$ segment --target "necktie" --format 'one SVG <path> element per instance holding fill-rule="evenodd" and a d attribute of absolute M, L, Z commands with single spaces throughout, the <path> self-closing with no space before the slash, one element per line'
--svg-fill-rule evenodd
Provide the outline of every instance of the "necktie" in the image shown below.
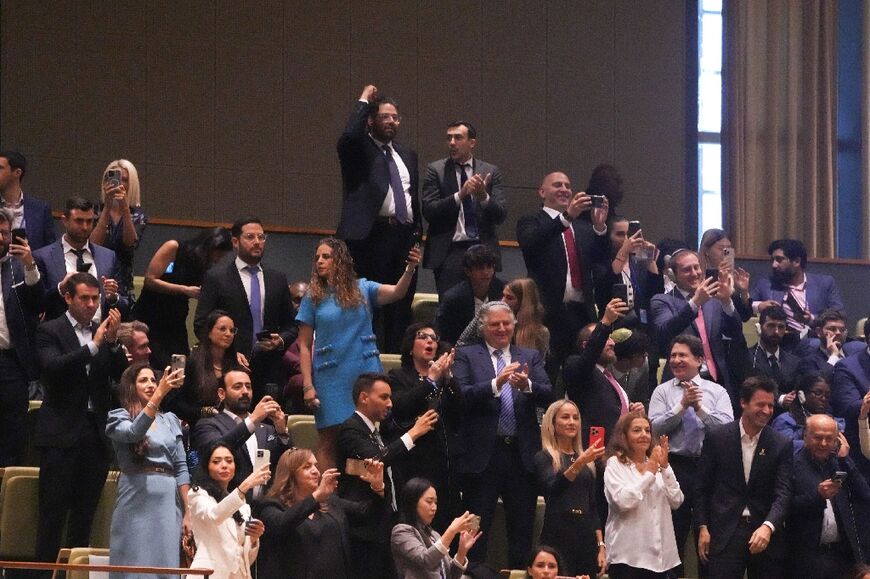
<path fill-rule="evenodd" d="M 582 290 L 582 278 L 580 266 L 580 261 L 576 249 L 572 226 L 570 226 L 563 231 L 563 237 L 565 244 L 567 253 L 568 267 L 572 287 L 577 290 Z"/>
<path fill-rule="evenodd" d="M 476 201 L 472 194 L 462 199 L 462 206 L 464 215 L 466 235 L 472 240 L 477 239 L 479 234 L 477 216 Z M 459 164 L 460 182 L 459 187 L 462 188 L 467 181 L 467 174 L 466 172 L 467 164 Z"/>
<path fill-rule="evenodd" d="M 513 395 L 513 388 L 509 384 L 502 387 L 499 398 L 500 404 L 500 413 L 498 423 L 498 434 L 504 436 L 513 436 L 516 431 L 516 418 L 514 414 Z M 507 365 L 503 357 L 504 352 L 498 348 L 493 353 L 496 358 L 496 376 L 502 373 Z"/>
<path fill-rule="evenodd" d="M 76 271 L 81 272 L 84 268 L 86 264 L 83 257 L 85 249 L 71 249 L 71 252 L 75 254 L 77 259 L 76 260 Z"/>
<path fill-rule="evenodd" d="M 620 410 L 620 415 L 623 415 L 627 413 L 629 408 L 628 401 L 623 390 L 614 376 L 608 369 L 604 369 L 603 373 L 612 386 L 619 397 L 621 409 Z"/>
<path fill-rule="evenodd" d="M 385 475 L 389 480 L 385 480 L 385 485 L 388 483 L 390 495 L 389 500 L 391 504 L 393 511 L 397 512 L 396 494 L 393 480 L 391 467 L 387 466 L 385 468 Z M 372 434 L 379 451 L 379 458 L 382 458 L 383 452 L 385 448 L 382 438 L 379 432 L 379 428 L 376 427 L 373 431 Z"/>
<path fill-rule="evenodd" d="M 778 372 L 780 369 L 776 356 L 774 354 L 770 354 L 768 358 L 768 361 L 771 368 L 774 372 Z"/>
<path fill-rule="evenodd" d="M 388 168 L 390 186 L 393 192 L 395 207 L 395 217 L 401 223 L 408 223 L 409 221 L 403 186 L 399 173 L 397 165 L 392 154 L 392 149 L 387 145 L 383 146 Z"/>
<path fill-rule="evenodd" d="M 698 313 L 696 319 L 696 324 L 700 339 L 701 339 L 707 368 L 713 381 L 719 383 L 718 374 L 709 341 L 709 339 L 703 315 L 703 309 L 699 307 Z"/>
<path fill-rule="evenodd" d="M 686 453 L 692 456 L 699 456 L 701 451 L 700 429 L 696 413 L 694 407 L 689 407 L 683 412 L 682 422 Z"/>
<path fill-rule="evenodd" d="M 262 331 L 262 312 L 260 284 L 258 274 L 260 270 L 259 266 L 246 266 L 245 270 L 249 272 L 251 276 L 250 291 L 250 309 L 252 317 L 253 329 L 252 343 L 256 342 L 256 334 Z"/>

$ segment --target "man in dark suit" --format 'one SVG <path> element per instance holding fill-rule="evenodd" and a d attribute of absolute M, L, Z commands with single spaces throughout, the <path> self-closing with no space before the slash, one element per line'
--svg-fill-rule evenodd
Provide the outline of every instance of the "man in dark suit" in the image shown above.
<path fill-rule="evenodd" d="M 457 457 L 457 469 L 465 508 L 481 517 L 480 529 L 484 532 L 468 555 L 475 562 L 486 560 L 487 534 L 491 526 L 498 498 L 503 499 L 508 538 L 509 565 L 513 568 L 522 567 L 531 547 L 534 516 L 537 493 L 534 474 L 534 455 L 541 447 L 540 429 L 537 420 L 536 407 L 546 408 L 552 398 L 552 386 L 545 371 L 543 357 L 538 351 L 511 345 L 515 323 L 514 315 L 506 303 L 498 301 L 485 303 L 479 311 L 483 343 L 457 348 L 453 371 L 464 398 L 463 416 L 459 428 L 460 437 L 467 446 L 465 452 Z"/>
<path fill-rule="evenodd" d="M 695 519 L 698 529 L 698 551 L 701 562 L 709 562 L 709 579 L 732 579 L 742 576 L 747 570 L 749 579 L 785 578 L 784 561 L 786 543 L 782 531 L 791 498 L 792 443 L 767 425 L 773 414 L 775 385 L 771 379 L 760 376 L 747 378 L 741 386 L 740 399 L 742 414 L 739 420 L 709 430 L 706 435 L 699 465 L 694 501 Z"/>
<path fill-rule="evenodd" d="M 465 279 L 441 296 L 435 318 L 434 323 L 442 339 L 455 344 L 465 328 L 471 322 L 480 306 L 487 301 L 501 300 L 505 282 L 494 276 L 495 272 L 497 257 L 488 246 L 477 244 L 466 249 L 463 259 Z"/>
<path fill-rule="evenodd" d="M 705 355 L 701 375 L 725 387 L 735 402 L 737 398 L 736 387 L 732 387 L 729 369 L 726 359 L 727 346 L 722 336 L 741 346 L 742 355 L 746 355 L 745 339 L 742 332 L 742 324 L 733 302 L 730 276 L 721 276 L 718 280 L 711 278 L 705 279 L 696 252 L 689 250 L 681 250 L 673 254 L 671 265 L 675 278 L 676 287 L 668 293 L 655 295 L 651 301 L 651 321 L 659 352 L 666 352 L 675 335 L 687 334 L 701 338 Z M 663 383 L 674 375 L 666 365 L 662 378 Z"/>
<path fill-rule="evenodd" d="M 404 270 L 408 253 L 421 229 L 418 193 L 418 161 L 415 151 L 395 141 L 401 119 L 395 102 L 379 96 L 376 86 L 366 85 L 337 144 L 343 180 L 343 199 L 341 217 L 335 236 L 345 241 L 354 260 L 358 276 L 382 283 L 393 283 Z M 415 274 L 407 296 L 394 304 L 374 310 L 374 326 L 382 352 L 398 352 L 405 328 L 411 323 L 411 307 L 417 279 Z"/>
<path fill-rule="evenodd" d="M 291 302 L 286 276 L 281 272 L 261 266 L 266 244 L 266 235 L 260 220 L 254 217 L 237 219 L 231 229 L 232 242 L 236 258 L 214 266 L 206 272 L 195 314 L 194 329 L 199 334 L 210 312 L 218 308 L 229 313 L 238 329 L 235 339 L 236 349 L 250 359 L 254 391 L 253 402 L 257 403 L 264 394 L 266 383 L 279 383 L 282 370 L 281 359 L 286 347 L 297 338 L 298 328 L 293 317 Z"/>
<path fill-rule="evenodd" d="M 779 305 L 766 308 L 760 312 L 758 326 L 758 343 L 748 352 L 752 358 L 752 374 L 768 376 L 777 384 L 777 406 L 779 410 L 788 409 L 795 398 L 796 393 L 794 389 L 795 382 L 798 376 L 798 367 L 801 361 L 797 356 L 780 347 L 781 342 L 787 331 L 787 315 Z"/>
<path fill-rule="evenodd" d="M 39 412 L 34 443 L 40 448 L 39 515 L 37 535 L 37 558 L 41 561 L 55 561 L 60 547 L 63 530 L 67 524 L 66 546 L 89 546 L 91 527 L 109 467 L 111 447 L 105 433 L 106 420 L 110 405 L 110 386 L 113 379 L 118 380 L 127 362 L 116 336 L 121 317 L 117 309 L 110 309 L 99 327 L 92 321 L 100 301 L 99 282 L 89 273 L 76 273 L 67 280 L 64 289 L 67 312 L 37 327 L 36 348 L 42 370 L 41 380 L 45 389 L 45 397 Z"/>
<path fill-rule="evenodd" d="M 809 579 L 841 579 L 852 565 L 863 561 L 870 543 L 870 536 L 858 530 L 865 523 L 856 519 L 856 508 L 870 505 L 870 486 L 849 456 L 849 445 L 832 417 L 822 414 L 815 414 L 807 418 L 803 448 L 795 455 L 792 482 L 793 498 L 786 528 L 790 554 L 791 576 Z M 845 478 L 837 477 L 837 472 L 846 472 Z"/>
<path fill-rule="evenodd" d="M 600 207 L 593 208 L 593 198 L 582 192 L 572 193 L 570 180 L 564 172 L 553 172 L 544 177 L 538 192 L 543 204 L 540 211 L 521 217 L 517 223 L 517 237 L 529 275 L 537 283 L 546 312 L 544 323 L 551 332 L 552 366 L 557 370 L 565 358 L 574 350 L 578 331 L 586 324 L 595 321 L 594 289 L 591 274 L 594 264 L 607 262 L 610 243 L 607 233 L 606 221 L 608 210 L 606 198 L 602 197 Z M 590 220 L 580 216 L 587 212 L 591 214 Z"/>
<path fill-rule="evenodd" d="M 27 164 L 26 158 L 20 153 L 15 151 L 0 151 L 0 207 L 10 209 L 14 215 L 12 229 L 24 229 L 30 248 L 34 251 L 52 243 L 57 239 L 54 222 L 49 204 L 31 196 L 25 196 L 21 187 L 21 183 L 26 172 Z"/>
<path fill-rule="evenodd" d="M 866 345 L 862 342 L 857 341 L 851 342 L 847 341 L 848 335 L 847 319 L 841 312 L 834 310 L 825 310 L 813 320 L 812 325 L 815 335 L 800 341 L 794 351 L 799 360 L 797 375 L 818 374 L 831 382 L 835 367 L 841 360 L 866 350 Z"/>
<path fill-rule="evenodd" d="M 843 417 L 846 422 L 845 435 L 852 449 L 851 456 L 861 470 L 867 480 L 870 480 L 870 461 L 861 453 L 858 429 L 859 414 L 864 399 L 870 387 L 870 321 L 865 321 L 864 327 L 865 343 L 866 347 L 856 354 L 846 357 L 835 366 L 833 374 L 831 393 L 831 405 L 835 416 Z"/>
<path fill-rule="evenodd" d="M 422 212 L 429 224 L 423 266 L 433 270 L 438 294 L 442 299 L 447 291 L 465 279 L 463 260 L 465 250 L 474 244 L 483 244 L 490 248 L 496 257 L 496 271 L 501 271 L 498 238 L 495 228 L 504 221 L 507 215 L 502 187 L 503 176 L 498 167 L 475 158 L 473 152 L 477 142 L 476 129 L 466 121 L 456 121 L 447 126 L 448 157 L 431 163 L 427 168 L 422 195 Z"/>
<path fill-rule="evenodd" d="M 39 273 L 26 239 L 12 238 L 10 233 L 14 215 L 10 209 L 0 207 L 0 466 L 21 465 L 26 444 L 26 418 L 28 410 L 28 392 L 29 382 L 38 378 L 38 367 L 34 346 L 35 333 L 41 306 L 42 290 L 39 280 Z"/>
<path fill-rule="evenodd" d="M 795 239 L 780 239 L 772 242 L 768 248 L 768 253 L 771 257 L 771 276 L 759 280 L 751 295 L 753 306 L 759 312 L 771 305 L 781 305 L 787 313 L 789 330 L 782 345 L 788 350 L 794 349 L 800 339 L 806 337 L 811 329 L 813 319 L 825 310 L 831 309 L 841 313 L 845 313 L 845 306 L 839 290 L 833 277 L 820 274 L 806 273 L 807 251 L 803 243 Z"/>
<path fill-rule="evenodd" d="M 197 421 L 191 436 L 191 446 L 199 451 L 202 459 L 202 449 L 218 439 L 231 447 L 235 460 L 236 470 L 233 487 L 252 473 L 257 450 L 269 450 L 272 474 L 281 455 L 292 443 L 287 429 L 286 418 L 278 402 L 265 395 L 252 410 L 252 388 L 250 376 L 244 369 L 236 369 L 225 373 L 217 390 L 218 398 L 223 404 L 223 411 L 217 415 Z M 265 489 L 256 486 L 252 491 L 252 499 L 262 495 Z M 263 424 L 269 418 L 273 424 Z"/>
<path fill-rule="evenodd" d="M 67 200 L 61 220 L 65 230 L 64 235 L 58 240 L 34 252 L 34 257 L 39 268 L 44 290 L 45 319 L 53 319 L 62 315 L 67 308 L 62 289 L 69 276 L 79 272 L 86 272 L 101 281 L 101 302 L 94 316 L 94 322 L 99 323 L 110 308 L 117 308 L 123 316 L 129 311 L 129 299 L 117 281 L 120 274 L 118 262 L 114 252 L 101 246 L 90 243 L 89 238 L 94 226 L 94 208 L 92 202 L 80 197 L 74 197 Z"/>
<path fill-rule="evenodd" d="M 387 376 L 381 374 L 365 373 L 358 377 L 353 386 L 352 392 L 356 411 L 341 425 L 338 443 L 337 464 L 342 475 L 339 487 L 339 495 L 349 500 L 366 501 L 371 499 L 371 490 L 368 483 L 358 477 L 347 473 L 347 459 L 365 459 L 376 458 L 384 463 L 384 507 L 381 512 L 351 526 L 351 550 L 360 579 L 371 577 L 390 577 L 395 575 L 389 545 L 391 528 L 396 522 L 397 499 L 403 483 L 396 475 L 394 467 L 415 445 L 415 441 L 433 429 L 439 415 L 432 409 L 418 417 L 413 426 L 405 434 L 386 445 L 381 436 L 379 426 L 387 417 L 392 406 L 391 391 Z"/>

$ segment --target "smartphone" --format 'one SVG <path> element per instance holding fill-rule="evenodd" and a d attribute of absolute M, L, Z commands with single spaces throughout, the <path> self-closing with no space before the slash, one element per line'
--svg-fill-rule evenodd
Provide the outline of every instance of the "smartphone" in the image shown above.
<path fill-rule="evenodd" d="M 836 471 L 830 479 L 834 482 L 838 482 L 842 484 L 846 479 L 849 473 L 845 471 Z"/>
<path fill-rule="evenodd" d="M 734 251 L 732 247 L 727 247 L 722 249 L 723 256 L 723 260 L 730 268 L 733 272 L 735 265 L 735 260 Z"/>
<path fill-rule="evenodd" d="M 602 195 L 590 195 L 592 202 L 592 208 L 603 208 L 605 201 L 606 197 Z"/>
<path fill-rule="evenodd" d="M 414 231 L 413 236 L 413 246 L 419 250 L 422 246 L 422 233 L 419 229 Z"/>
<path fill-rule="evenodd" d="M 605 428 L 600 426 L 590 426 L 589 445 L 590 447 L 594 445 L 597 441 L 600 441 L 600 447 L 604 447 L 605 437 Z"/>
<path fill-rule="evenodd" d="M 282 393 L 277 383 L 265 383 L 265 394 L 271 397 L 273 400 L 278 401 L 280 398 Z"/>
<path fill-rule="evenodd" d="M 612 285 L 612 298 L 619 298 L 628 305 L 628 289 L 626 284 L 621 283 L 617 283 Z"/>
<path fill-rule="evenodd" d="M 431 395 L 426 398 L 427 411 L 430 410 L 438 410 L 441 401 L 441 397 L 440 393 Z"/>
<path fill-rule="evenodd" d="M 473 515 L 469 521 L 466 527 L 466 531 L 471 532 L 475 532 L 479 531 L 480 527 L 481 517 L 478 515 Z"/>
<path fill-rule="evenodd" d="M 180 369 L 181 373 L 180 375 L 183 380 L 184 377 L 184 371 L 186 364 L 186 355 L 180 354 L 172 354 L 171 357 L 170 373 Z"/>
<path fill-rule="evenodd" d="M 256 333 L 256 339 L 259 341 L 265 341 L 270 340 L 272 333 L 271 331 L 266 330 Z"/>
<path fill-rule="evenodd" d="M 118 187 L 121 183 L 122 175 L 120 169 L 111 169 L 106 172 L 105 178 L 105 182 L 109 183 L 114 187 Z"/>
<path fill-rule="evenodd" d="M 13 228 L 10 233 L 11 233 L 12 242 L 17 244 L 16 239 L 22 241 L 26 241 L 27 238 L 25 228 Z"/>
<path fill-rule="evenodd" d="M 89 273 L 92 264 L 89 262 L 85 262 L 76 266 L 78 267 L 76 268 L 78 273 Z"/>
<path fill-rule="evenodd" d="M 628 237 L 631 237 L 637 233 L 641 229 L 641 225 L 640 221 L 635 220 L 633 221 L 629 221 L 628 225 L 628 229 L 627 233 Z"/>
<path fill-rule="evenodd" d="M 259 447 L 256 451 L 255 458 L 253 466 L 253 470 L 256 471 L 264 465 L 270 465 L 270 456 L 271 452 L 267 449 L 259 449 Z"/>
<path fill-rule="evenodd" d="M 365 465 L 365 461 L 361 459 L 351 458 L 347 458 L 345 468 L 345 473 L 349 475 L 360 476 L 365 474 L 366 470 Z"/>
<path fill-rule="evenodd" d="M 714 280 L 718 280 L 719 273 L 718 269 L 709 268 L 705 270 L 705 279 L 711 278 L 711 276 Z"/>

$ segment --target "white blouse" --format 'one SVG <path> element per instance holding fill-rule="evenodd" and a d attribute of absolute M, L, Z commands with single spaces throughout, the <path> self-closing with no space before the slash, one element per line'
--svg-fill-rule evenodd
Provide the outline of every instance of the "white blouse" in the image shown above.
<path fill-rule="evenodd" d="M 681 564 L 673 527 L 671 510 L 679 507 L 685 499 L 671 466 L 655 475 L 649 472 L 639 473 L 634 464 L 624 464 L 615 456 L 608 459 L 604 473 L 605 495 L 609 505 L 609 511 L 605 529 L 605 539 L 608 563 L 618 563 L 662 573 Z"/>

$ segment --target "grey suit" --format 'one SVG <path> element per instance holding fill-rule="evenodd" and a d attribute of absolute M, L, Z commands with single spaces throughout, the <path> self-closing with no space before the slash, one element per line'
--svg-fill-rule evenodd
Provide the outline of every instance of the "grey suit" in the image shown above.
<path fill-rule="evenodd" d="M 392 529 L 391 540 L 391 548 L 399 579 L 442 579 L 446 577 L 450 579 L 458 579 L 463 576 L 464 569 L 449 555 L 445 555 L 433 545 L 441 537 L 435 530 L 431 531 L 431 546 L 426 548 L 423 537 L 418 529 L 408 524 L 398 524 Z"/>

